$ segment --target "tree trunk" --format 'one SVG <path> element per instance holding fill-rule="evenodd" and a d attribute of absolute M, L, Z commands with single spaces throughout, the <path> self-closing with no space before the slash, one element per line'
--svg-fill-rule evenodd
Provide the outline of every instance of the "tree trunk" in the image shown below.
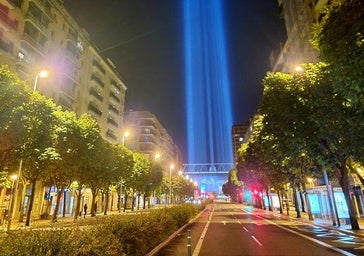
<path fill-rule="evenodd" d="M 283 214 L 283 207 L 282 206 L 283 202 L 281 194 L 279 190 L 278 189 L 277 195 L 278 193 L 279 203 L 279 210 L 280 214 Z"/>
<path fill-rule="evenodd" d="M 309 202 L 308 195 L 306 190 L 306 186 L 305 182 L 302 182 L 302 185 L 304 193 L 304 199 L 306 203 L 307 208 L 307 212 L 309 220 L 314 220 L 311 210 L 310 204 Z"/>
<path fill-rule="evenodd" d="M 124 197 L 125 197 L 124 200 L 124 205 L 123 210 L 125 213 L 126 210 L 128 197 L 128 193 L 126 191 Z"/>
<path fill-rule="evenodd" d="M 134 211 L 135 197 L 133 192 L 132 194 L 132 200 L 131 211 Z"/>
<path fill-rule="evenodd" d="M 74 212 L 74 219 L 76 220 L 78 217 L 80 213 L 81 202 L 81 198 L 82 194 L 81 192 L 82 188 L 78 188 L 78 192 L 76 192 L 77 198 L 77 200 Z"/>
<path fill-rule="evenodd" d="M 139 206 L 140 198 L 141 193 L 139 192 L 138 191 L 137 198 L 137 210 L 139 210 Z"/>
<path fill-rule="evenodd" d="M 267 200 L 268 204 L 268 209 L 269 211 L 273 211 L 270 198 L 269 187 L 266 189 Z"/>
<path fill-rule="evenodd" d="M 107 213 L 109 202 L 109 192 L 110 191 L 106 190 L 105 197 L 104 211 L 104 215 L 107 215 Z"/>
<path fill-rule="evenodd" d="M 92 192 L 91 208 L 91 217 L 95 217 L 96 215 L 96 203 L 95 205 L 97 194 L 98 194 L 98 190 L 91 190 Z"/>
<path fill-rule="evenodd" d="M 64 188 L 61 188 L 61 190 L 58 190 L 57 193 L 57 198 L 55 208 L 52 216 L 52 220 L 50 221 L 54 222 L 57 222 L 57 220 L 59 208 L 61 197 L 61 196 L 64 192 Z"/>
<path fill-rule="evenodd" d="M 293 186 L 292 189 L 293 189 L 295 205 L 296 214 L 297 214 L 296 218 L 301 218 L 301 215 L 299 207 L 297 194 L 297 190 L 295 186 Z"/>
<path fill-rule="evenodd" d="M 36 180 L 33 180 L 32 183 L 32 187 L 31 191 L 32 191 L 31 195 L 28 209 L 27 213 L 26 222 L 25 226 L 29 226 L 30 224 L 31 213 L 32 211 L 34 201 L 35 193 L 34 195 L 36 184 Z"/>
<path fill-rule="evenodd" d="M 303 192 L 300 188 L 299 190 L 300 200 L 301 202 L 302 212 L 307 212 L 305 210 L 305 206 Z"/>
<path fill-rule="evenodd" d="M 358 221 L 356 215 L 355 210 L 350 194 L 349 176 L 348 171 L 346 167 L 345 160 L 341 160 L 340 163 L 339 169 L 341 176 L 339 179 L 339 182 L 342 188 L 349 211 L 349 216 L 352 230 L 358 230 L 360 229 Z"/>

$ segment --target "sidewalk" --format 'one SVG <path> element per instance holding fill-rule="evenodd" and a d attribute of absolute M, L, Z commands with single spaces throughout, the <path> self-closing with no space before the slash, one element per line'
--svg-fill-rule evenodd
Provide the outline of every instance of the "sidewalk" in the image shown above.
<path fill-rule="evenodd" d="M 73 226 L 81 226 L 95 223 L 101 218 L 102 218 L 114 215 L 122 215 L 137 214 L 151 209 L 140 209 L 135 211 L 126 210 L 126 212 L 112 211 L 107 213 L 107 215 L 104 215 L 103 212 L 98 212 L 95 217 L 91 217 L 90 212 L 85 216 L 87 217 L 79 216 L 75 221 L 74 216 L 68 215 L 66 217 L 58 216 L 57 222 L 51 222 L 51 215 L 46 219 L 36 219 L 32 218 L 28 227 L 25 226 L 26 221 L 25 216 L 22 222 L 19 222 L 16 218 L 12 221 L 10 229 L 12 230 L 23 229 L 51 228 L 59 228 Z M 5 221 L 0 227 L 0 231 L 7 231 L 7 222 Z"/>
<path fill-rule="evenodd" d="M 349 223 L 345 223 L 345 220 L 341 219 L 340 224 L 339 222 L 338 224 L 336 220 L 336 226 L 333 225 L 333 223 L 332 219 L 313 218 L 315 219 L 313 220 L 309 220 L 308 214 L 305 212 L 300 212 L 301 216 L 301 218 L 296 218 L 297 214 L 295 210 L 290 210 L 289 213 L 289 217 L 285 211 L 284 211 L 283 215 L 278 212 L 274 212 L 277 214 L 281 216 L 282 217 L 287 217 L 295 221 L 298 221 L 309 224 L 332 230 L 336 230 L 347 234 L 350 235 L 358 236 L 364 238 L 364 218 L 359 218 L 358 221 L 360 229 L 361 230 L 352 230 L 351 228 L 351 224 Z M 263 210 L 266 211 L 268 210 Z"/>

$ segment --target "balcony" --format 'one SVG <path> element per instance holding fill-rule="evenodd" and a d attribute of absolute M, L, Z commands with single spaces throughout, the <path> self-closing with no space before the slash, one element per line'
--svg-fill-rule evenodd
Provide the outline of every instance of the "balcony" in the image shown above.
<path fill-rule="evenodd" d="M 97 70 L 103 74 L 104 76 L 106 72 L 105 70 L 98 61 L 94 60 L 93 61 L 93 66 L 97 68 Z"/>
<path fill-rule="evenodd" d="M 107 122 L 111 124 L 117 128 L 119 125 L 111 116 L 109 116 Z"/>
<path fill-rule="evenodd" d="M 64 108 L 68 110 L 72 110 L 73 101 L 68 96 L 64 94 L 61 94 L 59 101 L 59 104 Z"/>
<path fill-rule="evenodd" d="M 70 41 L 68 41 L 66 47 L 65 52 L 65 56 L 70 59 L 72 63 L 78 64 L 81 54 L 77 47 Z"/>
<path fill-rule="evenodd" d="M 92 87 L 91 86 L 89 93 L 91 95 L 92 95 L 100 101 L 102 102 L 103 100 L 103 98 L 98 90 Z"/>
<path fill-rule="evenodd" d="M 115 93 L 111 92 L 110 93 L 110 98 L 114 99 L 117 103 L 120 103 L 121 100 L 120 99 Z"/>
<path fill-rule="evenodd" d="M 109 104 L 109 110 L 110 110 L 116 114 L 119 115 L 120 113 L 120 111 L 113 105 Z"/>
<path fill-rule="evenodd" d="M 92 111 L 94 113 L 100 117 L 102 116 L 102 112 L 95 103 L 91 102 L 90 102 L 88 106 L 88 110 Z"/>
<path fill-rule="evenodd" d="M 95 81 L 100 87 L 104 88 L 105 85 L 104 84 L 101 78 L 97 73 L 93 73 L 91 76 L 91 80 Z"/>
<path fill-rule="evenodd" d="M 110 138 L 114 140 L 117 140 L 117 138 L 113 131 L 109 129 L 106 133 L 106 135 L 109 139 Z"/>

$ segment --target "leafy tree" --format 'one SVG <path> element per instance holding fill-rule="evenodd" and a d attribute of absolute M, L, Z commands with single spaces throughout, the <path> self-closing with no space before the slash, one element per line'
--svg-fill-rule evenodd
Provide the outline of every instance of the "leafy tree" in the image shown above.
<path fill-rule="evenodd" d="M 58 212 L 61 198 L 65 190 L 70 186 L 74 179 L 74 175 L 77 171 L 79 160 L 77 156 L 77 150 L 76 146 L 79 142 L 79 138 L 77 118 L 74 112 L 65 111 L 58 109 L 54 112 L 56 118 L 55 137 L 55 144 L 54 146 L 60 157 L 52 163 L 51 170 L 47 174 L 46 180 L 51 184 L 56 186 L 57 190 L 57 198 L 55 207 L 52 218 L 52 221 L 57 221 Z"/>
<path fill-rule="evenodd" d="M 45 177 L 45 173 L 47 172 L 52 161 L 60 157 L 53 146 L 54 142 L 54 135 L 55 119 L 54 112 L 56 108 L 54 103 L 37 93 L 33 93 L 29 100 L 16 110 L 15 117 L 19 122 L 12 124 L 12 127 L 21 131 L 17 150 L 21 159 L 23 159 L 24 165 L 22 172 L 22 176 L 32 183 L 31 194 L 27 213 L 26 226 L 29 226 L 32 209 L 34 201 L 36 182 Z"/>
<path fill-rule="evenodd" d="M 114 185 L 117 186 L 118 184 L 120 193 L 119 198 L 119 209 L 123 208 L 122 207 L 121 202 L 122 204 L 121 196 L 122 198 L 122 187 L 126 182 L 130 184 L 129 178 L 132 176 L 134 163 L 133 152 L 128 149 L 124 146 L 120 144 L 115 144 L 116 150 L 116 155 L 117 153 L 116 162 L 117 171 L 119 176 L 115 181 L 114 179 Z M 124 212 L 126 209 L 127 191 L 125 188 L 125 197 Z"/>
<path fill-rule="evenodd" d="M 319 48 L 321 59 L 329 64 L 328 67 L 333 78 L 332 84 L 336 91 L 343 94 L 348 103 L 357 108 L 362 114 L 363 108 L 364 78 L 363 74 L 364 66 L 364 21 L 363 17 L 364 9 L 364 3 L 360 0 L 346 0 L 344 1 L 337 1 L 331 5 L 330 10 L 316 29 L 314 39 L 314 44 Z"/>
<path fill-rule="evenodd" d="M 76 191 L 77 199 L 74 213 L 74 217 L 76 220 L 81 209 L 81 198 L 85 185 L 93 185 L 88 183 L 96 176 L 93 176 L 95 172 L 95 166 L 99 166 L 98 159 L 97 157 L 99 153 L 100 133 L 99 126 L 94 118 L 87 114 L 83 114 L 77 120 L 77 134 L 78 136 L 77 143 L 75 146 L 75 156 L 78 160 L 77 170 L 74 177 L 77 182 L 78 186 Z"/>
<path fill-rule="evenodd" d="M 352 156 L 358 161 L 363 162 L 364 140 L 364 76 L 364 21 L 363 17 L 364 9 L 364 2 L 360 0 L 348 0 L 344 1 L 339 1 L 335 2 L 323 20 L 315 30 L 314 43 L 320 50 L 320 56 L 322 60 L 328 63 L 327 69 L 330 73 L 333 93 L 338 93 L 342 98 L 340 104 L 345 106 L 346 110 L 350 115 L 345 118 L 345 125 L 348 136 L 355 134 L 356 140 L 352 141 L 353 145 Z"/>
<path fill-rule="evenodd" d="M 305 72 L 293 75 L 277 73 L 267 75 L 263 82 L 264 86 L 264 94 L 258 111 L 263 117 L 263 122 L 262 136 L 271 138 L 274 143 L 271 148 L 281 163 L 282 169 L 287 171 L 290 176 L 292 186 L 296 186 L 296 180 L 303 176 L 301 166 L 303 155 L 309 157 L 315 162 L 319 163 L 322 167 L 335 170 L 348 204 L 350 217 L 353 230 L 358 228 L 353 206 L 350 198 L 347 165 L 347 160 L 356 150 L 352 148 L 354 140 L 358 138 L 354 134 L 347 134 L 348 124 L 350 117 L 350 110 L 340 94 L 333 91 L 331 84 L 330 75 L 324 64 L 319 63 L 315 65 L 305 65 Z"/>
<path fill-rule="evenodd" d="M 15 163 L 16 158 L 15 151 L 18 141 L 18 130 L 13 126 L 10 130 L 9 126 L 13 123 L 19 122 L 17 120 L 12 118 L 15 109 L 23 104 L 23 103 L 28 101 L 30 96 L 28 86 L 22 81 L 13 73 L 9 69 L 7 66 L 0 66 L 0 137 L 0 170 L 2 170 L 6 167 L 12 167 Z"/>
<path fill-rule="evenodd" d="M 135 152 L 137 153 L 133 153 L 134 164 L 131 176 L 130 177 L 126 177 L 125 181 L 126 187 L 130 189 L 129 191 L 132 196 L 132 210 L 134 210 L 134 204 L 135 200 L 134 193 L 136 192 L 138 193 L 137 198 L 138 196 L 138 208 L 139 206 L 139 200 L 141 193 L 144 193 L 145 183 L 146 185 L 149 181 L 149 177 L 151 170 L 151 166 L 150 162 L 145 155 Z"/>
<path fill-rule="evenodd" d="M 117 150 L 118 150 L 117 146 L 106 141 L 103 141 L 101 149 L 100 159 L 101 161 L 102 170 L 100 170 L 99 187 L 105 197 L 104 208 L 104 215 L 108 214 L 107 213 L 107 208 L 109 200 L 109 195 L 110 189 L 113 183 L 120 180 L 120 175 L 118 165 L 118 154 Z M 94 204 L 91 210 L 91 214 L 93 217 L 96 213 L 96 208 Z"/>
<path fill-rule="evenodd" d="M 144 196 L 143 209 L 145 209 L 146 199 L 150 197 L 152 195 L 153 191 L 157 189 L 160 185 L 162 181 L 163 177 L 163 167 L 157 162 L 155 161 L 151 163 L 151 170 L 148 179 L 149 181 L 146 182 L 143 190 L 144 192 Z"/>

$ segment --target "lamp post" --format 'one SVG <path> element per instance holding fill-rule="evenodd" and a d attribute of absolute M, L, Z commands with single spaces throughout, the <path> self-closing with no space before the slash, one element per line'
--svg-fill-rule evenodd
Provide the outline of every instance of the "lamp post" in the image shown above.
<path fill-rule="evenodd" d="M 171 163 L 169 170 L 169 177 L 170 175 L 169 179 L 170 177 L 169 184 L 170 182 L 169 187 L 169 193 L 170 195 L 169 204 L 172 204 L 172 170 L 174 167 L 173 163 L 172 165 Z"/>
<path fill-rule="evenodd" d="M 12 221 L 14 208 L 15 200 L 15 195 L 17 192 L 19 184 L 19 179 L 21 174 L 22 164 L 22 160 L 20 160 L 18 175 L 12 175 L 12 181 L 13 179 L 12 186 L 11 197 L 9 213 L 8 216 L 7 231 L 9 231 L 11 227 L 11 223 Z M 15 183 L 15 188 L 14 185 L 14 181 Z"/>
<path fill-rule="evenodd" d="M 34 85 L 33 88 L 33 92 L 37 91 L 36 90 L 38 79 L 39 78 L 44 78 L 48 76 L 48 71 L 46 70 L 42 70 L 38 73 L 37 72 L 37 76 L 36 74 Z"/>
<path fill-rule="evenodd" d="M 122 191 L 122 187 L 123 179 L 121 176 L 120 181 L 120 187 L 119 196 L 120 194 L 119 199 L 119 212 L 121 212 L 121 209 L 123 204 Z M 130 133 L 127 131 L 125 131 L 122 137 L 122 145 L 125 146 L 125 138 L 129 136 Z"/>
<path fill-rule="evenodd" d="M 122 145 L 125 146 L 125 138 L 129 136 L 131 134 L 127 131 L 125 131 L 122 138 Z"/>

